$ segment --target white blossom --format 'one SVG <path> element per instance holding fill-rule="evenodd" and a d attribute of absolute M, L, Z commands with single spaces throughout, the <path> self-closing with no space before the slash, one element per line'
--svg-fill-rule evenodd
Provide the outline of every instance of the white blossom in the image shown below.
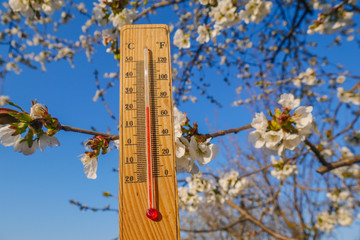
<path fill-rule="evenodd" d="M 26 11 L 29 7 L 28 2 L 27 0 L 9 0 L 9 4 L 12 10 L 16 12 L 22 12 Z"/>
<path fill-rule="evenodd" d="M 248 188 L 249 184 L 249 179 L 245 178 L 238 179 L 239 172 L 232 170 L 230 173 L 226 173 L 220 177 L 219 181 L 219 185 L 221 190 L 221 194 L 223 195 L 222 201 L 224 200 L 228 200 L 234 198 L 235 198 L 245 191 Z"/>
<path fill-rule="evenodd" d="M 14 145 L 20 138 L 20 135 L 12 135 L 15 133 L 15 129 L 12 129 L 10 125 L 6 125 L 2 126 L 0 124 L 0 141 L 2 145 L 6 147 Z"/>
<path fill-rule="evenodd" d="M 313 107 L 311 106 L 301 106 L 295 110 L 295 112 L 292 118 L 295 122 L 296 123 L 296 127 L 300 129 L 300 128 L 304 128 L 311 124 L 313 120 L 312 113 Z"/>
<path fill-rule="evenodd" d="M 258 23 L 262 20 L 270 13 L 272 6 L 273 5 L 271 1 L 257 0 L 251 0 L 245 4 L 245 10 L 240 10 L 239 15 L 240 19 L 244 20 L 246 24 L 253 22 Z"/>
<path fill-rule="evenodd" d="M 289 94 L 285 93 L 283 94 L 282 94 L 279 101 L 277 102 L 280 104 L 285 108 L 289 109 L 290 110 L 297 108 L 300 104 L 300 99 L 295 99 L 294 95 L 293 94 Z"/>
<path fill-rule="evenodd" d="M 284 149 L 294 150 L 302 141 L 300 135 L 296 134 L 292 134 L 288 133 L 285 132 L 284 134 L 283 141 Z"/>
<path fill-rule="evenodd" d="M 260 148 L 264 146 L 265 145 L 265 141 L 264 136 L 265 132 L 260 131 L 256 130 L 252 132 L 248 135 L 248 140 L 252 143 L 253 143 L 255 148 Z"/>
<path fill-rule="evenodd" d="M 278 131 L 272 131 L 274 130 L 267 132 L 266 132 L 264 136 L 265 142 L 266 147 L 271 149 L 276 147 L 280 142 L 283 138 L 284 134 L 282 130 Z"/>
<path fill-rule="evenodd" d="M 360 93 L 357 94 L 351 91 L 345 91 L 342 87 L 338 87 L 340 88 L 337 88 L 337 95 L 340 101 L 345 102 L 351 102 L 351 103 L 356 105 L 360 105 Z"/>
<path fill-rule="evenodd" d="M 280 180 L 283 181 L 290 176 L 296 174 L 298 174 L 298 170 L 296 164 L 294 164 L 284 163 L 282 159 L 280 157 L 280 160 L 278 162 L 274 156 L 271 156 L 271 161 L 273 165 L 274 163 L 274 168 L 271 172 L 271 175 Z"/>
<path fill-rule="evenodd" d="M 193 163 L 196 159 L 200 166 L 207 164 L 212 160 L 217 157 L 217 156 L 219 152 L 219 148 L 218 146 L 214 144 L 210 144 L 209 142 L 212 138 L 208 138 L 205 142 L 202 142 L 198 143 L 195 138 L 196 137 L 192 136 L 190 142 L 189 150 Z"/>
<path fill-rule="evenodd" d="M 190 36 L 188 34 L 184 34 L 183 30 L 179 29 L 175 32 L 174 39 L 174 45 L 181 49 L 182 48 L 186 49 L 189 48 L 190 48 Z"/>
<path fill-rule="evenodd" d="M 326 211 L 323 211 L 323 212 L 317 215 L 317 221 L 315 225 L 315 227 L 322 231 L 328 232 L 332 230 L 337 222 L 336 216 L 334 213 L 330 214 Z"/>
<path fill-rule="evenodd" d="M 175 105 L 174 107 L 174 121 L 175 137 L 181 137 L 182 133 L 181 128 L 185 123 L 187 119 L 186 116 L 186 112 L 185 114 L 178 110 L 178 109 Z"/>
<path fill-rule="evenodd" d="M 350 25 L 354 22 L 352 20 L 353 12 L 339 10 L 336 12 L 337 13 L 324 15 L 325 14 L 319 14 L 319 18 L 314 25 L 309 26 L 309 28 L 307 32 L 308 34 L 312 34 L 315 32 L 322 34 L 330 34 L 340 30 L 345 27 Z M 324 13 L 326 12 L 325 10 Z"/>
<path fill-rule="evenodd" d="M 2 106 L 6 105 L 9 101 L 10 100 L 9 96 L 1 95 L 0 96 L 0 106 Z"/>
<path fill-rule="evenodd" d="M 268 120 L 262 112 L 261 113 L 257 113 L 255 114 L 255 118 L 253 118 L 251 125 L 254 128 L 259 131 L 265 131 L 268 126 Z"/>
<path fill-rule="evenodd" d="M 42 152 L 43 152 L 47 145 L 48 146 L 52 147 L 56 146 L 60 146 L 60 143 L 56 136 L 49 136 L 45 134 L 39 138 L 39 146 Z"/>
<path fill-rule="evenodd" d="M 326 195 L 330 200 L 336 203 L 343 201 L 350 197 L 350 192 L 348 191 L 343 191 L 336 189 L 332 192 L 328 192 Z"/>
<path fill-rule="evenodd" d="M 341 75 L 337 77 L 336 82 L 340 84 L 344 83 L 346 79 L 345 76 Z"/>
<path fill-rule="evenodd" d="M 132 24 L 133 20 L 135 19 L 137 15 L 137 11 L 132 10 L 130 9 L 124 8 L 121 12 L 115 15 L 111 15 L 109 19 L 111 21 L 112 21 L 114 27 L 116 27 L 119 31 L 121 27 L 125 25 Z"/>
<path fill-rule="evenodd" d="M 210 35 L 205 25 L 202 25 L 198 27 L 197 32 L 199 35 L 196 40 L 197 41 L 201 44 L 203 44 L 209 42 L 210 38 Z"/>
<path fill-rule="evenodd" d="M 340 207 L 336 212 L 337 216 L 337 220 L 340 225 L 345 226 L 349 226 L 353 221 L 353 217 L 351 213 L 347 207 Z"/>
<path fill-rule="evenodd" d="M 113 140 L 113 143 L 116 148 L 119 149 L 119 140 Z"/>
<path fill-rule="evenodd" d="M 87 178 L 92 179 L 96 179 L 97 177 L 96 170 L 97 172 L 97 156 L 89 156 L 89 154 L 85 153 L 81 155 L 81 162 L 83 163 L 84 167 L 84 173 L 86 174 Z"/>
<path fill-rule="evenodd" d="M 179 207 L 180 209 L 184 209 L 189 213 L 197 211 L 200 204 L 203 198 L 197 193 L 195 192 L 189 192 L 189 189 L 185 187 L 179 187 L 178 189 L 179 203 Z"/>
<path fill-rule="evenodd" d="M 39 146 L 39 145 L 38 141 L 33 141 L 31 147 L 29 147 L 28 142 L 22 138 L 21 137 L 15 142 L 14 146 L 14 150 L 17 152 L 20 152 L 24 154 L 25 155 L 30 155 L 34 153 L 35 153 Z"/>
<path fill-rule="evenodd" d="M 104 6 L 103 6 L 100 4 L 94 3 L 94 7 L 92 11 L 92 15 L 97 22 L 99 26 L 106 26 L 106 25 L 108 22 L 109 21 L 105 18 L 106 14 L 104 10 Z"/>

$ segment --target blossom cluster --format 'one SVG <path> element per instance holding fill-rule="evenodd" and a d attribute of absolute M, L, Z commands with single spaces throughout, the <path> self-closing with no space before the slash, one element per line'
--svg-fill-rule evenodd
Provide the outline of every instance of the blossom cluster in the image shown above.
<path fill-rule="evenodd" d="M 125 8 L 126 4 L 126 1 L 124 2 L 109 0 L 99 0 L 99 3 L 95 3 L 92 12 L 92 17 L 83 28 L 83 31 L 90 27 L 92 23 L 97 23 L 99 26 L 104 27 L 111 23 L 112 23 L 113 27 L 102 30 L 102 35 L 103 43 L 106 47 L 110 43 L 110 47 L 107 51 L 114 52 L 112 53 L 118 54 L 118 51 L 116 47 L 117 37 L 122 26 L 132 24 L 137 15 L 137 11 L 135 10 Z"/>
<path fill-rule="evenodd" d="M 36 16 L 39 17 L 40 12 L 42 12 L 48 15 L 49 15 L 53 14 L 55 10 L 60 10 L 64 5 L 65 7 L 65 1 L 63 0 L 13 0 L 9 0 L 9 4 L 11 8 L 14 12 L 18 12 L 22 15 L 26 17 L 32 17 Z"/>
<path fill-rule="evenodd" d="M 332 201 L 334 211 L 323 211 L 317 215 L 317 221 L 315 227 L 322 231 L 328 232 L 333 230 L 337 223 L 343 226 L 349 226 L 353 221 L 354 217 L 351 210 L 353 206 L 354 199 L 351 195 L 349 191 L 339 189 L 335 189 L 335 190 L 326 194 L 326 196 Z"/>
<path fill-rule="evenodd" d="M 61 126 L 57 119 L 52 117 L 48 112 L 47 107 L 38 103 L 34 102 L 30 110 L 30 115 L 13 103 L 8 103 L 19 108 L 22 112 L 9 109 L 1 109 L 6 113 L 1 116 L 0 122 L 6 124 L 0 127 L 0 141 L 3 146 L 14 146 L 14 150 L 22 153 L 25 155 L 33 154 L 39 147 L 42 152 L 48 146 L 52 147 L 55 146 L 60 146 L 60 142 L 54 135 L 59 131 Z M 46 132 L 42 129 L 44 126 L 47 130 Z M 26 133 L 27 132 L 24 137 L 20 134 Z"/>
<path fill-rule="evenodd" d="M 251 124 L 256 130 L 249 134 L 249 141 L 253 143 L 255 148 L 259 148 L 266 147 L 266 149 L 269 153 L 282 156 L 286 149 L 291 150 L 295 150 L 301 142 L 303 142 L 311 132 L 313 118 L 311 113 L 314 107 L 310 106 L 303 106 L 299 107 L 300 103 L 300 99 L 295 99 L 294 95 L 290 94 L 282 94 L 278 103 L 282 105 L 282 109 L 275 109 L 275 113 L 273 115 L 269 110 L 269 113 L 272 119 L 268 120 L 263 113 L 257 113 Z M 290 112 L 296 108 L 293 114 Z"/>
<path fill-rule="evenodd" d="M 296 164 L 292 164 L 288 162 L 286 162 L 281 159 L 278 162 L 274 156 L 271 156 L 271 161 L 274 167 L 275 168 L 271 171 L 271 175 L 280 180 L 283 181 L 290 176 L 296 174 L 298 174 L 298 170 Z"/>
<path fill-rule="evenodd" d="M 317 80 L 316 75 L 314 70 L 315 69 L 309 68 L 304 72 L 300 73 L 294 80 L 293 78 L 293 84 L 297 87 L 301 87 L 302 83 L 306 85 L 312 86 L 316 84 L 317 82 Z"/>
<path fill-rule="evenodd" d="M 314 7 L 316 9 L 322 10 L 322 12 L 318 14 L 318 18 L 313 21 L 313 25 L 310 25 L 307 32 L 308 34 L 312 34 L 315 32 L 322 34 L 330 34 L 340 30 L 345 27 L 353 24 L 352 18 L 354 13 L 345 10 L 341 7 L 337 6 L 333 7 L 329 4 L 321 4 L 317 3 Z"/>
<path fill-rule="evenodd" d="M 205 0 L 200 0 L 200 4 L 208 6 L 210 10 L 208 13 L 214 23 L 212 31 L 210 27 L 205 25 L 199 25 L 197 28 L 197 32 L 198 36 L 195 40 L 202 44 L 209 42 L 211 37 L 215 41 L 217 36 L 224 30 L 232 26 L 237 23 L 244 21 L 247 25 L 251 22 L 258 23 L 266 16 L 269 14 L 272 7 L 272 1 L 256 0 L 252 0 L 248 1 L 245 5 L 245 9 L 238 11 L 238 6 L 236 6 L 235 2 L 230 0 L 221 0 L 217 1 Z M 173 44 L 179 48 L 190 48 L 190 33 L 184 33 L 183 29 L 179 29 L 175 32 Z"/>
<path fill-rule="evenodd" d="M 175 150 L 177 166 L 177 171 L 181 172 L 185 171 L 191 173 L 197 173 L 199 169 L 195 162 L 196 161 L 201 166 L 203 166 L 211 161 L 216 158 L 219 152 L 219 148 L 217 145 L 210 143 L 211 138 L 205 138 L 197 133 L 197 124 L 195 123 L 191 126 L 188 119 L 185 114 L 184 114 L 175 107 L 174 108 L 174 120 Z"/>
<path fill-rule="evenodd" d="M 257 0 L 250 0 L 245 6 L 245 10 L 241 10 L 239 14 L 240 19 L 242 19 L 248 24 L 249 22 L 253 22 L 258 23 L 264 19 L 270 12 L 273 4 L 271 1 Z"/>
<path fill-rule="evenodd" d="M 100 154 L 106 154 L 109 146 L 109 143 L 104 137 L 100 136 L 95 136 L 92 138 L 87 140 L 85 144 L 86 147 L 88 151 L 81 155 L 81 159 L 80 159 L 84 166 L 84 172 L 88 178 L 92 179 L 96 179 L 97 177 L 97 167 L 98 157 Z"/>
<path fill-rule="evenodd" d="M 337 95 L 340 101 L 347 103 L 351 103 L 355 105 L 360 105 L 360 91 L 357 93 L 356 93 L 352 91 L 345 91 L 342 87 L 338 87 L 337 90 Z"/>
<path fill-rule="evenodd" d="M 187 186 L 180 187 L 178 188 L 179 200 L 179 208 L 191 212 L 197 211 L 202 204 L 206 204 L 223 203 L 227 200 L 231 200 L 236 198 L 244 194 L 246 190 L 250 187 L 250 181 L 246 178 L 239 178 L 239 172 L 232 170 L 231 172 L 225 173 L 218 178 L 204 177 L 199 173 L 195 174 L 191 177 L 186 178 Z"/>

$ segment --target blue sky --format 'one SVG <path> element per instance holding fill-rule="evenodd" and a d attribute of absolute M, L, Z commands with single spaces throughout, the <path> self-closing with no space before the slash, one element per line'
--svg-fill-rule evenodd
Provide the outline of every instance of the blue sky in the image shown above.
<path fill-rule="evenodd" d="M 110 204 L 112 208 L 117 208 L 117 200 L 102 197 L 102 191 L 108 191 L 114 194 L 118 194 L 118 175 L 111 170 L 118 167 L 118 152 L 114 151 L 100 158 L 98 168 L 98 179 L 90 180 L 85 177 L 82 164 L 78 156 L 85 150 L 80 144 L 88 137 L 84 134 L 60 132 L 57 136 L 61 143 L 61 147 L 47 148 L 43 153 L 38 151 L 33 155 L 27 156 L 14 152 L 12 148 L 0 147 L 0 240 L 43 240 L 84 239 L 89 240 L 112 239 L 118 236 L 118 215 L 112 212 L 96 213 L 90 211 L 82 212 L 68 202 L 72 199 L 94 207 L 100 207 Z M 73 60 L 77 68 L 72 69 L 67 62 L 63 61 L 46 65 L 48 72 L 43 72 L 24 69 L 21 75 L 10 74 L 6 80 L 5 94 L 10 96 L 13 101 L 28 111 L 31 105 L 31 100 L 37 99 L 48 106 L 50 114 L 58 118 L 62 124 L 88 129 L 94 126 L 99 131 L 106 132 L 109 125 L 113 133 L 116 133 L 115 124 L 109 117 L 101 102 L 92 103 L 92 98 L 96 90 L 95 82 L 93 73 L 95 69 L 99 70 L 101 77 L 104 72 L 109 70 L 107 62 L 113 63 L 111 55 L 104 52 L 105 48 L 98 48 L 96 56 L 91 63 L 87 62 L 85 54 L 81 54 Z M 234 108 L 229 105 L 232 101 L 236 100 L 235 85 L 228 86 L 224 84 L 219 76 L 209 74 L 209 80 L 213 85 L 209 93 L 219 96 L 225 108 L 219 109 L 204 98 L 199 97 L 197 104 L 187 103 L 180 105 L 180 110 L 187 112 L 190 120 L 199 122 L 201 133 L 211 132 L 205 122 L 210 122 L 218 129 L 224 129 L 242 126 L 250 122 L 252 117 L 245 107 Z M 340 51 L 335 48 L 328 50 L 324 48 L 319 49 L 326 51 L 326 55 L 332 55 L 334 61 L 340 59 L 343 64 L 356 73 L 360 75 L 358 67 L 359 57 L 358 47 L 352 42 Z M 118 82 L 115 87 L 109 90 L 106 98 L 115 115 L 118 115 Z M 151 23 L 167 23 L 172 13 L 163 11 L 153 19 Z M 221 152 L 218 159 L 211 163 L 210 167 L 220 166 L 225 153 Z M 357 228 L 344 228 L 344 232 L 350 236 L 358 233 Z M 75 35 L 80 33 L 80 28 L 72 28 L 67 32 L 61 34 Z M 238 138 L 243 142 L 247 134 L 239 133 Z M 77 26 L 85 20 L 81 17 L 74 22 Z M 327 37 L 320 37 L 320 41 L 325 41 Z M 113 67 L 112 71 L 119 70 Z"/>

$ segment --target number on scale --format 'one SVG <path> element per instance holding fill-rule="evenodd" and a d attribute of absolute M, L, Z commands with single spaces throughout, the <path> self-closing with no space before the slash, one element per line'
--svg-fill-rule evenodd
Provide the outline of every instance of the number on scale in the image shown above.
<path fill-rule="evenodd" d="M 158 62 L 161 63 L 166 63 L 167 62 L 167 58 L 165 57 L 158 57 Z"/>
<path fill-rule="evenodd" d="M 133 57 L 131 56 L 127 57 L 125 57 L 125 61 L 128 62 L 129 62 L 133 61 Z"/>
<path fill-rule="evenodd" d="M 126 72 L 125 75 L 126 78 L 130 78 L 133 77 L 133 72 Z"/>
<path fill-rule="evenodd" d="M 132 94 L 133 92 L 133 88 L 125 88 L 125 94 Z"/>
<path fill-rule="evenodd" d="M 167 97 L 167 92 L 163 91 L 161 92 L 160 93 L 160 97 Z"/>
<path fill-rule="evenodd" d="M 125 108 L 126 110 L 130 110 L 133 109 L 133 104 L 125 104 Z"/>
<path fill-rule="evenodd" d="M 134 181 L 134 177 L 132 176 L 125 176 L 125 181 L 128 182 L 133 182 Z"/>
<path fill-rule="evenodd" d="M 159 80 L 167 80 L 168 79 L 168 75 L 166 74 L 159 74 L 158 77 Z"/>
<path fill-rule="evenodd" d="M 133 121 L 126 121 L 125 127 L 132 127 L 133 125 Z"/>
<path fill-rule="evenodd" d="M 134 158 L 132 157 L 126 157 L 125 164 L 133 164 L 134 160 Z"/>

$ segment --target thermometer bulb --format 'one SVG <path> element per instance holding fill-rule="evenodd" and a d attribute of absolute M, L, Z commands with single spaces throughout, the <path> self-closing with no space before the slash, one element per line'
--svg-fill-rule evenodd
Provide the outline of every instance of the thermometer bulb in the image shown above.
<path fill-rule="evenodd" d="M 153 208 L 149 208 L 148 210 L 147 208 L 146 215 L 147 217 L 152 220 L 156 220 L 158 216 L 158 214 L 157 210 Z"/>

